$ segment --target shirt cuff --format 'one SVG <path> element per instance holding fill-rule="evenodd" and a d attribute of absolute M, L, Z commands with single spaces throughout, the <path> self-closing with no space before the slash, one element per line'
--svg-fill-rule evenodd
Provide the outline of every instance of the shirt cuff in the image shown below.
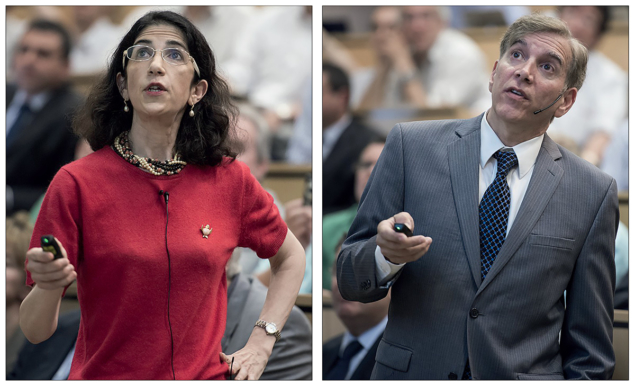
<path fill-rule="evenodd" d="M 375 251 L 376 273 L 377 282 L 385 282 L 387 286 L 387 287 L 392 286 L 390 282 L 397 274 L 403 267 L 405 263 L 400 264 L 396 264 L 389 261 L 382 254 L 379 246 L 377 246 Z M 391 285 L 387 285 L 389 283 Z"/>

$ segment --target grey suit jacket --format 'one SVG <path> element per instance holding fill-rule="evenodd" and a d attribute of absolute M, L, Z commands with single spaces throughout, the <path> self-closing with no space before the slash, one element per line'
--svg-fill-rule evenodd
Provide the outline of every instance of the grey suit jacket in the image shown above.
<path fill-rule="evenodd" d="M 415 220 L 414 233 L 429 236 L 433 239 L 430 249 L 422 258 L 404 266 L 394 282 L 387 326 L 378 350 L 372 379 L 460 379 L 469 356 L 473 379 L 540 379 L 611 378 L 615 362 L 612 341 L 613 295 L 615 284 L 614 243 L 618 220 L 617 187 L 613 179 L 554 143 L 545 135 L 526 194 L 515 220 L 493 266 L 481 284 L 480 271 L 478 196 L 481 116 L 473 119 L 399 124 L 391 131 L 385 148 L 366 187 L 357 214 L 337 263 L 339 288 L 345 299 L 369 302 L 383 298 L 387 291 L 376 281 L 374 255 L 377 223 L 401 211 L 409 212 Z"/>
<path fill-rule="evenodd" d="M 275 344 L 267 365 L 260 379 L 265 380 L 310 380 L 312 371 L 312 355 L 311 350 L 312 336 L 310 323 L 300 309 L 294 306 L 284 327 L 281 331 L 281 339 Z M 227 320 L 225 332 L 221 342 L 223 353 L 232 354 L 243 348 L 246 344 L 263 307 L 268 289 L 256 278 L 241 273 L 234 277 L 228 292 Z"/>

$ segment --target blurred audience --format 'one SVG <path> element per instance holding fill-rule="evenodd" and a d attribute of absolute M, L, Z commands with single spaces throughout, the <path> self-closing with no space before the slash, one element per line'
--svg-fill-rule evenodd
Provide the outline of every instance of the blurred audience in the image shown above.
<path fill-rule="evenodd" d="M 120 28 L 112 23 L 108 15 L 112 7 L 104 6 L 73 6 L 73 13 L 77 35 L 73 49 L 71 52 L 71 73 L 74 75 L 96 74 L 106 70 L 108 60 L 114 51 L 120 39 L 123 34 Z"/>
<path fill-rule="evenodd" d="M 24 211 L 20 211 L 6 219 L 6 326 L 6 341 L 7 345 L 6 354 L 6 363 L 7 373 L 10 371 L 17 359 L 18 353 L 26 340 L 19 326 L 19 309 L 22 302 L 31 289 L 26 284 L 25 261 L 26 255 L 33 230 L 33 226 L 29 221 L 28 213 Z"/>
<path fill-rule="evenodd" d="M 480 6 L 454 6 L 450 7 L 451 11 L 451 16 L 450 27 L 457 29 L 480 27 L 501 26 L 509 26 L 517 19 L 531 12 L 529 8 L 525 6 Z"/>
<path fill-rule="evenodd" d="M 202 33 L 213 50 L 217 66 L 223 75 L 227 62 L 231 56 L 234 47 L 238 38 L 242 32 L 254 23 L 259 14 L 259 10 L 254 6 L 186 6 L 179 12 L 191 21 Z"/>
<path fill-rule="evenodd" d="M 7 84 L 6 144 L 7 148 L 6 183 L 6 202 L 8 215 L 18 210 L 29 209 L 46 189 L 50 181 L 61 166 L 73 160 L 78 139 L 71 131 L 70 124 L 72 112 L 81 104 L 81 97 L 72 90 L 69 84 L 69 56 L 71 49 L 71 40 L 67 31 L 59 23 L 43 20 L 36 20 L 31 22 L 17 47 L 13 64 L 15 84 Z"/>
<path fill-rule="evenodd" d="M 241 272 L 240 253 L 235 251 L 226 267 L 228 286 L 227 319 L 226 328 L 221 343 L 223 352 L 229 355 L 244 347 L 250 336 L 255 323 L 259 318 L 260 312 L 267 296 L 267 288 L 254 277 Z M 310 380 L 312 376 L 312 338 L 311 325 L 306 317 L 298 307 L 294 306 L 284 327 L 281 331 L 281 339 L 274 345 L 272 353 L 260 380 Z"/>
<path fill-rule="evenodd" d="M 311 6 L 288 6 L 284 7 L 264 7 L 252 24 L 247 26 L 235 42 L 233 51 L 224 69 L 224 73 L 230 83 L 234 94 L 244 97 L 252 104 L 262 109 L 274 138 L 272 149 L 272 159 L 281 160 L 285 158 L 287 143 L 292 134 L 293 122 L 300 112 L 301 95 L 306 78 L 311 74 L 312 41 L 311 36 Z"/>
<path fill-rule="evenodd" d="M 355 84 L 364 90 L 358 107 L 363 110 L 378 108 L 404 107 L 431 108 L 461 106 L 480 113 L 492 103 L 487 87 L 488 71 L 483 53 L 474 41 L 461 32 L 448 28 L 449 9 L 445 7 L 423 6 L 409 6 L 407 7 L 378 7 L 372 15 L 373 30 L 371 42 L 376 54 L 378 63 L 376 67 L 356 74 Z"/>
<path fill-rule="evenodd" d="M 350 207 L 355 202 L 354 187 L 355 172 L 354 165 L 365 146 L 379 135 L 356 118 L 352 116 L 349 110 L 350 85 L 348 76 L 342 69 L 326 62 L 323 66 L 322 116 L 323 127 L 323 213 L 327 214 Z"/>
<path fill-rule="evenodd" d="M 237 159 L 245 163 L 249 168 L 252 175 L 261 183 L 264 179 L 269 169 L 270 163 L 270 137 L 266 122 L 258 110 L 246 103 L 243 103 L 238 105 L 240 112 L 236 123 L 238 132 L 238 135 L 244 149 Z M 248 274 L 253 274 L 261 272 L 269 268 L 269 264 L 267 260 L 260 259 L 253 250 L 244 248 L 238 248 L 242 254 L 240 260 L 242 271 Z M 285 218 L 285 211 L 284 206 L 278 199 L 274 191 L 267 189 L 274 199 L 274 201 L 282 217 Z"/>
<path fill-rule="evenodd" d="M 346 329 L 345 333 L 326 342 L 323 346 L 323 355 L 322 364 L 324 380 L 368 380 L 375 364 L 375 357 L 379 343 L 381 339 L 388 320 L 387 316 L 390 302 L 390 290 L 385 298 L 375 302 L 365 303 L 344 300 L 341 296 L 337 284 L 337 280 L 334 268 L 331 269 L 332 279 L 331 291 L 333 307 L 338 317 L 342 322 Z M 338 254 L 344 239 L 342 237 L 335 253 Z"/>
<path fill-rule="evenodd" d="M 312 81 L 311 76 L 307 77 L 301 100 L 301 110 L 299 115 L 294 122 L 293 132 L 288 145 L 286 156 L 286 161 L 291 164 L 312 164 Z"/>
<path fill-rule="evenodd" d="M 602 160 L 601 169 L 608 174 L 615 178 L 617 185 L 618 191 L 628 191 L 628 168 L 629 146 L 628 119 L 625 119 L 619 126 L 617 130 L 613 134 L 611 140 L 606 149 Z"/>
<path fill-rule="evenodd" d="M 355 164 L 355 173 L 354 190 L 355 202 L 349 208 L 323 216 L 323 242 L 322 273 L 323 279 L 322 281 L 324 289 L 330 289 L 331 285 L 331 272 L 336 256 L 335 252 L 338 241 L 347 234 L 357 212 L 358 204 L 372 171 L 380 156 L 385 144 L 385 138 L 377 138 L 372 141 L 364 148 Z"/>
<path fill-rule="evenodd" d="M 559 17 L 566 22 L 574 37 L 587 47 L 589 51 L 586 79 L 583 86 L 578 93 L 574 107 L 564 116 L 553 121 L 549 129 L 550 135 L 557 141 L 559 136 L 566 136 L 572 138 L 581 147 L 581 157 L 596 165 L 600 164 L 606 147 L 612 135 L 627 116 L 628 84 L 628 77 L 617 65 L 596 49 L 610 22 L 610 7 L 596 6 L 567 6 L 559 8 Z"/>
<path fill-rule="evenodd" d="M 80 311 L 78 309 L 61 314 L 59 317 L 57 328 L 53 335 L 47 340 L 38 344 L 33 344 L 28 341 L 26 341 L 20 353 L 17 361 L 12 371 L 7 370 L 7 380 L 67 380 L 69 375 L 79 329 L 80 319 Z"/>

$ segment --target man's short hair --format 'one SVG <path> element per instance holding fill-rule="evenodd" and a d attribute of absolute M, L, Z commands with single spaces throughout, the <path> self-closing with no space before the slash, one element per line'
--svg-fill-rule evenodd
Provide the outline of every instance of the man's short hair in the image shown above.
<path fill-rule="evenodd" d="M 72 47 L 71 39 L 70 35 L 66 29 L 60 24 L 56 22 L 50 20 L 42 19 L 36 19 L 31 22 L 28 27 L 26 32 L 36 30 L 34 31 L 51 32 L 55 33 L 60 36 L 61 42 L 62 58 L 68 61 Z"/>
<path fill-rule="evenodd" d="M 323 63 L 323 73 L 326 73 L 328 76 L 328 81 L 333 91 L 337 92 L 343 89 L 350 91 L 350 85 L 349 78 L 345 71 L 339 67 L 333 64 L 329 63 Z"/>
<path fill-rule="evenodd" d="M 567 71 L 565 82 L 565 90 L 572 87 L 580 90 L 585 79 L 588 56 L 588 51 L 578 40 L 574 38 L 565 23 L 559 19 L 543 15 L 539 13 L 532 13 L 516 20 L 508 29 L 502 39 L 500 45 L 500 57 L 501 59 L 511 46 L 526 35 L 540 33 L 550 33 L 559 35 L 567 39 L 572 53 L 572 58 Z"/>
<path fill-rule="evenodd" d="M 601 36 L 607 31 L 611 18 L 610 6 L 593 6 L 601 13 L 602 19 L 600 23 L 598 32 L 598 36 Z M 557 10 L 561 13 L 564 8 L 571 8 L 577 6 L 560 6 Z"/>
<path fill-rule="evenodd" d="M 251 122 L 255 127 L 258 132 L 258 137 L 255 143 L 257 154 L 257 158 L 258 164 L 262 164 L 263 162 L 271 160 L 271 137 L 269 128 L 265 119 L 259 111 L 253 106 L 247 103 L 239 103 L 238 106 L 239 112 L 239 116 Z"/>

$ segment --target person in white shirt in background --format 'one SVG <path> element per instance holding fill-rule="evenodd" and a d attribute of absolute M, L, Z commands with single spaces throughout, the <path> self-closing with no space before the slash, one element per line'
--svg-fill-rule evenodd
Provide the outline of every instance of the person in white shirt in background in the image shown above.
<path fill-rule="evenodd" d="M 360 73 L 354 84 L 365 89 L 357 107 L 361 109 L 405 107 L 426 108 L 457 107 L 461 106 L 475 112 L 483 110 L 491 105 L 487 88 L 487 76 L 484 54 L 474 41 L 461 32 L 447 28 L 449 16 L 449 9 L 445 7 L 417 6 L 407 7 L 379 7 L 372 16 L 373 30 L 371 40 L 378 59 L 378 65 L 369 73 Z"/>
<path fill-rule="evenodd" d="M 587 66 L 587 74 L 584 88 L 578 93 L 575 105 L 566 116 L 554 121 L 550 127 L 550 134 L 558 143 L 558 137 L 565 136 L 574 140 L 580 148 L 580 157 L 596 165 L 600 164 L 606 147 L 615 131 L 627 116 L 628 92 L 628 78 L 625 72 L 616 64 L 596 49 L 610 21 L 610 7 L 590 6 L 568 6 L 560 8 L 558 16 L 567 24 L 573 35 L 577 39 L 589 50 L 589 58 Z"/>
<path fill-rule="evenodd" d="M 77 34 L 71 55 L 71 74 L 76 75 L 96 74 L 105 71 L 107 66 L 107 62 L 114 51 L 116 46 L 123 34 L 120 28 L 111 22 L 109 15 L 111 7 L 103 6 L 75 6 L 73 9 L 73 15 Z"/>

